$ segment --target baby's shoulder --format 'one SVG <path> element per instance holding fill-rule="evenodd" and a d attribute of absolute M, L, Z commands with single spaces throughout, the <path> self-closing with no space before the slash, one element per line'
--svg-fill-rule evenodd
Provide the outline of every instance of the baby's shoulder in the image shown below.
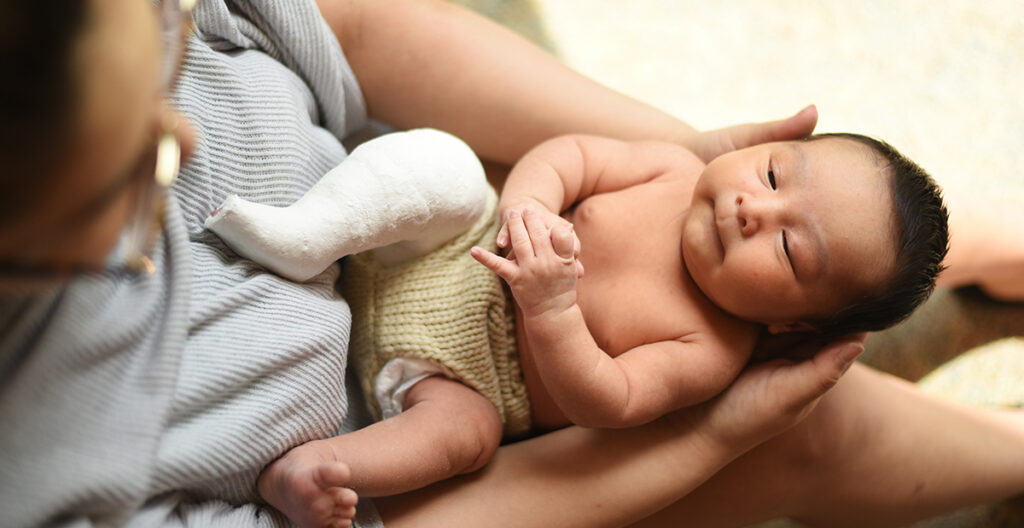
<path fill-rule="evenodd" d="M 665 169 L 659 177 L 655 178 L 651 182 L 680 182 L 693 185 L 702 173 L 706 165 L 702 159 L 688 149 L 675 144 L 674 148 L 666 148 L 663 152 Z"/>

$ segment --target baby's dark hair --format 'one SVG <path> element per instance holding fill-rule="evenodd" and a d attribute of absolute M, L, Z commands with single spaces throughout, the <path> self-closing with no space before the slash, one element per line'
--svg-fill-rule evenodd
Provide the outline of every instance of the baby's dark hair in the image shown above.
<path fill-rule="evenodd" d="M 837 336 L 860 332 L 882 330 L 903 321 L 930 296 L 934 289 L 937 276 L 944 268 L 942 262 L 948 250 L 948 213 L 943 203 L 940 188 L 925 170 L 884 141 L 857 134 L 842 133 L 812 135 L 807 141 L 834 138 L 851 140 L 866 146 L 882 161 L 889 176 L 896 217 L 895 235 L 896 245 L 895 273 L 879 291 L 861 295 L 849 305 L 825 317 L 808 322 L 825 336 Z"/>

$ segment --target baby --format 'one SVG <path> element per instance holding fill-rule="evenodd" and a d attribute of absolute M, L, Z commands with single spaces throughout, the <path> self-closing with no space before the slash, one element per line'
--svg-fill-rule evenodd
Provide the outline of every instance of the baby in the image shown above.
<path fill-rule="evenodd" d="M 924 171 L 883 142 L 857 135 L 839 134 L 756 146 L 726 154 L 706 164 L 681 146 L 659 142 L 627 142 L 592 136 L 565 136 L 540 144 L 513 167 L 499 201 L 491 191 L 483 214 L 464 234 L 420 258 L 384 261 L 372 251 L 347 258 L 341 287 L 354 312 L 352 353 L 373 408 L 387 419 L 353 433 L 296 447 L 265 470 L 257 483 L 262 496 L 300 525 L 327 525 L 353 516 L 345 487 L 369 497 L 396 494 L 484 466 L 505 437 L 574 424 L 592 427 L 627 427 L 644 423 L 671 411 L 708 400 L 728 386 L 747 363 L 760 333 L 814 332 L 830 336 L 885 328 L 905 318 L 931 293 L 947 246 L 947 216 L 938 188 Z M 508 284 L 515 303 L 511 302 L 491 270 Z"/>

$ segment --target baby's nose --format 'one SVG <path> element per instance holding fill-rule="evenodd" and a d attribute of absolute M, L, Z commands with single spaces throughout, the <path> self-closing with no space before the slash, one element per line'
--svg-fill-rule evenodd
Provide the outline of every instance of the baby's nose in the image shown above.
<path fill-rule="evenodd" d="M 736 200 L 738 221 L 741 232 L 744 236 L 749 236 L 755 234 L 761 229 L 769 226 L 775 222 L 778 208 L 771 199 L 761 197 L 756 199 L 749 196 L 738 196 Z"/>

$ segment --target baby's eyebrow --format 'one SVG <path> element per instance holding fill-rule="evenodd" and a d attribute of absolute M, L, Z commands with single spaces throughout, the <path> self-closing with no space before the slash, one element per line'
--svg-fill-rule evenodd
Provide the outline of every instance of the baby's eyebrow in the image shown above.
<path fill-rule="evenodd" d="M 787 143 L 797 160 L 797 173 L 806 178 L 808 169 L 808 158 L 806 152 L 800 144 L 796 142 Z"/>
<path fill-rule="evenodd" d="M 804 269 L 808 271 L 807 279 L 815 279 L 823 275 L 830 259 L 828 253 L 824 235 L 818 225 L 812 225 L 807 227 L 811 249 L 806 253 L 811 256 L 810 260 L 812 264 L 811 266 L 805 266 Z"/>
<path fill-rule="evenodd" d="M 819 225 L 811 223 L 805 225 L 802 231 L 804 235 L 799 246 L 798 259 L 800 280 L 815 280 L 824 274 L 830 260 L 825 236 Z M 795 160 L 788 174 L 798 185 L 802 182 L 806 183 L 807 179 L 812 177 L 810 171 L 808 154 L 799 142 L 789 142 L 790 159 Z"/>

